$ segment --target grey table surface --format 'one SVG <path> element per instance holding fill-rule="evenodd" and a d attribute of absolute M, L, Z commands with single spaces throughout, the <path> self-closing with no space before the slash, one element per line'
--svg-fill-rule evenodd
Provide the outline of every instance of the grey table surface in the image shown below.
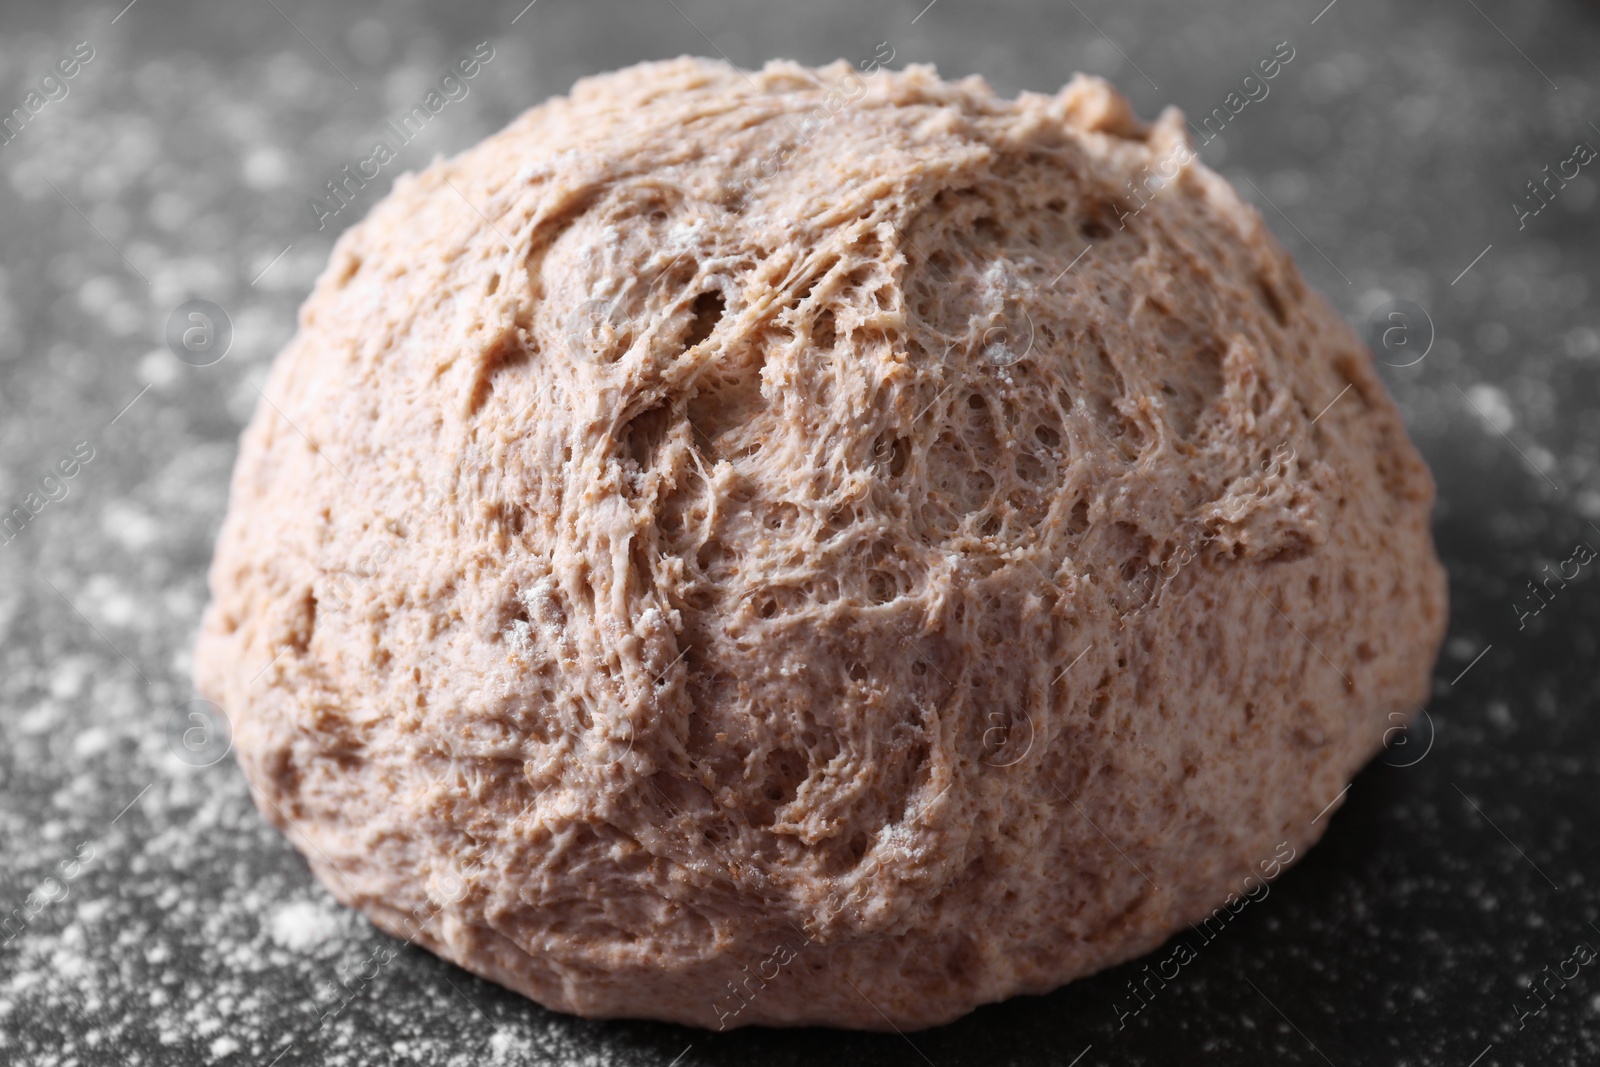
<path fill-rule="evenodd" d="M 0 504 L 29 508 L 30 522 L 0 546 L 0 1034 L 0 1064 L 937 1064 L 1372 1063 L 1426 1065 L 1600 1063 L 1600 968 L 1571 962 L 1600 941 L 1596 655 L 1600 605 L 1590 566 L 1537 602 L 1527 586 L 1600 539 L 1600 338 L 1592 302 L 1600 260 L 1596 167 L 1575 146 L 1600 146 L 1600 7 L 1571 0 L 1327 0 L 810 2 L 506 0 L 488 3 L 119 0 L 112 4 L 7 2 L 0 10 L 0 114 L 34 99 L 38 113 L 0 151 Z M 1143 960 L 1043 996 L 989 1006 L 948 1027 L 906 1035 L 760 1030 L 719 1034 L 651 1023 L 585 1021 L 549 1012 L 414 949 L 406 949 L 320 1030 L 317 993 L 390 942 L 315 883 L 295 849 L 258 816 L 231 758 L 200 767 L 176 758 L 170 727 L 190 699 L 189 657 L 239 431 L 336 234 L 386 190 L 389 172 L 322 231 L 307 202 L 455 60 L 487 40 L 496 54 L 482 75 L 388 170 L 414 169 L 471 144 L 578 77 L 651 57 L 717 53 L 746 68 L 778 55 L 813 62 L 881 56 L 984 77 L 1001 91 L 1052 91 L 1079 69 L 1111 77 L 1148 117 L 1170 102 L 1197 117 L 1226 106 L 1256 62 L 1287 41 L 1295 58 L 1201 153 L 1242 189 L 1336 307 L 1363 330 L 1395 300 L 1411 301 L 1382 370 L 1441 486 L 1435 533 L 1452 578 L 1452 625 L 1426 718 L 1354 782 L 1324 841 L 1134 1015 L 1126 988 Z M 177 360 L 164 339 L 172 311 L 193 298 L 219 304 L 233 325 L 227 356 L 205 367 Z M 1537 201 L 1525 183 L 1577 168 Z M 41 82 L 76 51 L 72 78 Z"/>

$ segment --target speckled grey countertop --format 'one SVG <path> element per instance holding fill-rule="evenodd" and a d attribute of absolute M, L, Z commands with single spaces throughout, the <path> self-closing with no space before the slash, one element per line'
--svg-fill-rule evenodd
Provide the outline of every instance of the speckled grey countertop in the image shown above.
<path fill-rule="evenodd" d="M 957 0 L 788 4 L 703 0 L 309 4 L 305 0 L 123 0 L 107 5 L 8 2 L 0 12 L 0 116 L 25 109 L 0 143 L 0 504 L 25 511 L 0 541 L 0 1064 L 937 1064 L 1591 1064 L 1600 1061 L 1600 970 L 1579 946 L 1600 946 L 1600 724 L 1596 664 L 1600 593 L 1580 545 L 1600 547 L 1600 326 L 1592 305 L 1600 277 L 1600 168 L 1577 145 L 1600 147 L 1600 7 L 1573 0 L 1471 0 L 1136 3 Z M 293 849 L 257 815 L 230 758 L 182 760 L 191 644 L 236 442 L 261 382 L 336 234 L 384 194 L 394 174 L 466 147 L 580 76 L 650 57 L 721 53 L 737 64 L 878 56 L 881 41 L 903 62 L 935 62 L 945 75 L 981 74 L 1002 91 L 1053 90 L 1079 69 L 1110 76 L 1148 117 L 1168 102 L 1228 120 L 1201 156 L 1239 184 L 1334 305 L 1386 347 L 1384 373 L 1441 485 L 1435 533 L 1452 578 L 1453 621 L 1427 717 L 1355 781 L 1324 842 L 1211 941 L 1187 933 L 1197 957 L 1155 993 L 1134 1001 L 1128 983 L 1171 948 L 1041 998 L 1020 998 L 913 1036 L 760 1030 L 718 1034 L 647 1023 L 593 1023 L 553 1014 L 408 947 L 319 1031 L 323 991 L 391 942 L 323 892 Z M 454 62 L 485 40 L 496 50 L 484 73 L 323 230 L 307 203 Z M 220 306 L 232 328 L 225 356 L 178 360 L 165 339 L 175 308 L 197 298 Z M 1243 78 L 1283 41 L 1295 52 L 1264 97 Z"/>

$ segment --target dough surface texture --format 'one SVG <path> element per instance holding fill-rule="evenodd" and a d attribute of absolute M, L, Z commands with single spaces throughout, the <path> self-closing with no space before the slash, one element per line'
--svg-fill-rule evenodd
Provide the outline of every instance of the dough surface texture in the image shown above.
<path fill-rule="evenodd" d="M 557 1010 L 701 1025 L 932 1026 L 1018 992 L 1039 992 L 1151 950 L 1327 828 L 1312 821 L 1426 695 L 1447 612 L 1444 576 L 1430 541 L 1433 484 L 1359 338 L 1306 283 L 1253 208 L 1189 151 L 1179 112 L 1145 125 L 1105 82 L 1080 75 L 1057 94 L 1000 99 L 979 79 L 776 63 L 746 75 L 720 63 L 681 58 L 585 80 L 467 152 L 407 176 L 339 241 L 243 437 L 196 655 L 196 685 L 231 717 L 236 755 L 264 815 L 285 831 L 330 892 L 387 930 Z"/>

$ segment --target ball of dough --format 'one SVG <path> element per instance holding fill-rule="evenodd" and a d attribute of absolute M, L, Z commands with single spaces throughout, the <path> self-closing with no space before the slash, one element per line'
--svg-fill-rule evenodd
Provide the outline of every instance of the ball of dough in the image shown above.
<path fill-rule="evenodd" d="M 1361 341 L 1307 285 L 1253 208 L 1194 158 L 1176 110 L 1146 126 L 1104 81 L 1080 76 L 1057 94 L 1000 99 L 978 78 L 775 63 L 756 73 L 687 58 L 585 80 L 466 153 L 405 177 L 337 245 L 243 439 L 197 654 L 196 683 L 232 716 L 237 756 L 265 816 L 284 829 L 331 892 L 387 930 L 557 1010 L 724 1028 L 758 1023 L 913 1029 L 1020 992 L 1038 992 L 1151 950 L 1327 827 L 1313 820 L 1426 694 L 1446 615 L 1444 577 L 1429 540 L 1433 485 Z"/>

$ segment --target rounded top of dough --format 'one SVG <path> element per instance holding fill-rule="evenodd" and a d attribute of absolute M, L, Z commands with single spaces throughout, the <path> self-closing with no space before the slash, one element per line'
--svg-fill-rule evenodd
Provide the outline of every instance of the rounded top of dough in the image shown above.
<path fill-rule="evenodd" d="M 584 1014 L 649 1016 L 715 1028 L 755 1023 L 922 1027 L 1019 991 L 1040 991 L 1139 953 L 1277 871 L 1328 824 L 1314 818 L 1425 694 L 1445 619 L 1443 577 L 1428 534 L 1433 486 L 1360 340 L 1306 284 L 1254 210 L 1195 158 L 1175 109 L 1146 126 L 1105 82 L 1080 75 L 1057 94 L 1000 99 L 978 78 L 946 83 L 932 69 L 770 64 L 759 73 L 683 58 L 584 80 L 469 151 L 408 176 L 338 243 L 244 437 L 196 660 L 196 683 L 232 716 L 237 754 L 267 817 L 288 829 L 330 891 L 386 928 L 551 1006 Z"/>

